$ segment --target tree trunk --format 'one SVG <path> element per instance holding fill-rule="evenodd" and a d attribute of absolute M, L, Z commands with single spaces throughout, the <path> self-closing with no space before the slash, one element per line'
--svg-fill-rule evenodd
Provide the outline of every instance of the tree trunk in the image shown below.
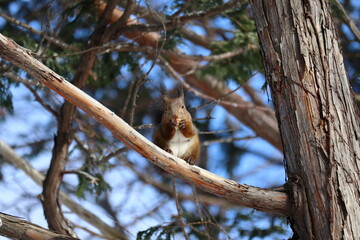
<path fill-rule="evenodd" d="M 322 0 L 286 0 L 251 0 L 252 8 L 255 19 L 264 62 L 267 80 L 270 86 L 273 100 L 279 124 L 284 150 L 288 180 L 287 184 L 289 196 L 292 201 L 292 210 L 291 219 L 294 232 L 294 239 L 360 239 L 360 226 L 359 181 L 360 177 L 359 124 L 356 113 L 357 109 L 353 103 L 352 96 L 343 61 L 335 28 L 331 18 L 328 1 Z"/>

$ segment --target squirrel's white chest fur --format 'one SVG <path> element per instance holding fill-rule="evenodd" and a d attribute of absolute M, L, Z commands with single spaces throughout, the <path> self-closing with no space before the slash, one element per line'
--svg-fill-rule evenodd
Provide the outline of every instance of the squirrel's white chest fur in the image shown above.
<path fill-rule="evenodd" d="M 193 143 L 194 139 L 193 137 L 189 138 L 187 138 L 179 131 L 181 130 L 176 130 L 176 131 L 173 137 L 169 142 L 169 148 L 172 150 L 173 154 L 174 155 L 181 158 L 187 153 L 189 148 Z"/>

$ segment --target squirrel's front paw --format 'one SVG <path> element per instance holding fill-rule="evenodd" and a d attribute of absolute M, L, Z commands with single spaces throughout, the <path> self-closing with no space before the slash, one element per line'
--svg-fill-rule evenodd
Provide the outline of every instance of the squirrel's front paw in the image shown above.
<path fill-rule="evenodd" d="M 177 123 L 175 119 L 171 119 L 168 123 L 168 125 L 172 128 L 176 128 L 177 127 Z"/>
<path fill-rule="evenodd" d="M 169 148 L 164 148 L 165 151 L 171 154 L 173 154 L 173 151 Z"/>
<path fill-rule="evenodd" d="M 179 124 L 179 128 L 180 130 L 185 129 L 186 125 L 186 121 L 185 120 L 181 120 Z"/>
<path fill-rule="evenodd" d="M 197 161 L 195 158 L 191 157 L 187 157 L 183 159 L 187 162 L 187 163 L 191 165 L 194 165 L 198 162 Z"/>

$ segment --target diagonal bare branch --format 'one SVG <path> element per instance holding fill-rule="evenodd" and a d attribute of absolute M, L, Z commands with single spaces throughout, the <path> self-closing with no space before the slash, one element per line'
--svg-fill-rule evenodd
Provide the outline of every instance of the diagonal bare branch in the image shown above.
<path fill-rule="evenodd" d="M 152 143 L 140 134 L 114 113 L 54 72 L 32 57 L 29 51 L 19 46 L 13 41 L 0 34 L 0 57 L 8 61 L 21 68 L 33 76 L 37 80 L 62 96 L 67 100 L 81 109 L 111 131 L 115 137 L 122 141 L 126 145 L 145 157 L 150 161 L 161 168 L 202 190 L 224 198 L 239 205 L 253 208 L 258 210 L 282 214 L 286 215 L 290 213 L 289 202 L 287 194 L 279 192 L 244 185 L 228 179 L 223 178 L 210 172 L 196 166 L 188 165 L 185 161 L 170 154 L 161 149 Z"/>
<path fill-rule="evenodd" d="M 347 24 L 354 35 L 355 39 L 360 42 L 360 31 L 356 24 L 353 20 L 348 14 L 341 3 L 337 0 L 333 0 L 335 1 L 330 1 L 337 7 L 340 12 L 341 15 L 340 16 L 345 23 Z"/>

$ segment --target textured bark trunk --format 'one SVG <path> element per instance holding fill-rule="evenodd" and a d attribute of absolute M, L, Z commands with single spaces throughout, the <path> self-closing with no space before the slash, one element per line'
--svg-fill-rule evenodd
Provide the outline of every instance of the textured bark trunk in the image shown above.
<path fill-rule="evenodd" d="M 267 80 L 270 86 L 281 133 L 283 143 L 288 179 L 287 187 L 292 203 L 292 225 L 294 232 L 294 239 L 360 239 L 360 222 L 359 185 L 360 173 L 359 126 L 357 108 L 353 103 L 351 91 L 346 74 L 335 28 L 331 18 L 328 1 L 322 0 L 251 0 L 252 8 L 257 26 Z"/>

